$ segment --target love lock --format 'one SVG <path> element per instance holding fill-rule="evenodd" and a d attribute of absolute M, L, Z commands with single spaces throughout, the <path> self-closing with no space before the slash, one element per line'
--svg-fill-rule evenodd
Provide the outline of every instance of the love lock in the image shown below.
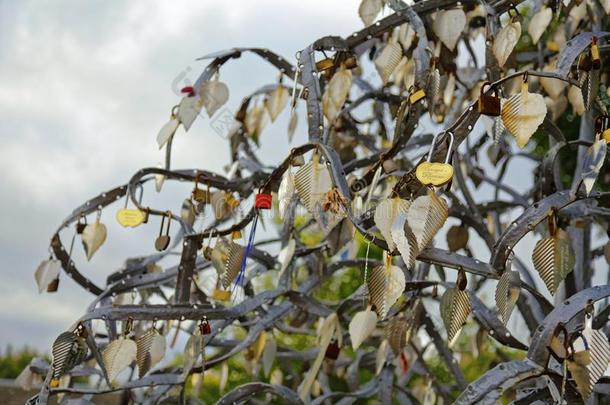
<path fill-rule="evenodd" d="M 143 223 L 146 223 L 148 220 L 148 210 L 141 210 L 137 208 L 131 209 L 127 208 L 128 204 L 129 196 L 129 190 L 125 197 L 125 203 L 123 208 L 117 211 L 116 216 L 117 221 L 121 226 L 126 227 L 136 227 Z M 138 203 L 141 205 L 143 193 L 143 188 L 140 184 L 140 193 Z"/>
<path fill-rule="evenodd" d="M 596 139 L 605 139 L 606 143 L 610 143 L 610 118 L 606 115 L 601 115 L 596 118 L 595 123 L 595 127 Z"/>
<path fill-rule="evenodd" d="M 497 90 L 493 88 L 493 95 L 489 95 L 485 94 L 485 87 L 488 86 L 492 87 L 490 82 L 485 82 L 481 87 L 480 96 L 478 102 L 478 107 L 479 113 L 490 116 L 501 116 L 501 101 L 497 94 Z"/>
<path fill-rule="evenodd" d="M 416 178 L 424 185 L 441 186 L 447 184 L 452 179 L 454 171 L 453 166 L 449 163 L 452 155 L 452 148 L 454 141 L 454 136 L 452 132 L 446 132 L 450 138 L 450 142 L 446 158 L 444 163 L 432 162 L 431 161 L 435 146 L 436 141 L 438 134 L 435 135 L 432 141 L 431 148 L 428 154 L 427 159 L 425 162 L 419 164 L 416 169 Z"/>
<path fill-rule="evenodd" d="M 192 192 L 192 199 L 197 202 L 202 203 L 209 203 L 210 201 L 210 194 L 209 189 L 206 190 L 198 188 L 199 179 L 203 177 L 203 174 L 198 174 L 196 178 L 195 179 L 195 184 L 194 188 Z"/>
<path fill-rule="evenodd" d="M 171 222 L 171 212 L 167 211 L 162 217 L 159 236 L 155 239 L 155 246 L 156 250 L 161 251 L 166 250 L 170 243 L 169 229 Z M 167 225 L 165 230 L 165 234 L 163 234 L 163 230 L 165 221 L 167 215 Z"/>

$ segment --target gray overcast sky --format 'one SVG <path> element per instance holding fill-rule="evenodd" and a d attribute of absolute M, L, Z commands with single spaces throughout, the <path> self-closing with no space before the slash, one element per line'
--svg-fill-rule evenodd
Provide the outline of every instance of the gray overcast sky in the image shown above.
<path fill-rule="evenodd" d="M 19 346 L 27 344 L 48 351 L 53 338 L 80 316 L 93 297 L 77 288 L 67 277 L 62 277 L 59 293 L 38 295 L 33 274 L 39 262 L 47 256 L 47 245 L 56 227 L 76 206 L 103 191 L 125 182 L 141 167 L 155 166 L 162 158 L 155 141 L 158 130 L 167 121 L 171 107 L 180 99 L 173 91 L 182 76 L 193 81 L 206 64 L 194 60 L 208 53 L 236 46 L 260 46 L 269 48 L 292 61 L 296 51 L 324 34 L 345 35 L 363 27 L 357 15 L 358 0 L 286 2 L 275 0 L 233 2 L 217 1 L 53 1 L 45 2 L 0 0 L 0 135 L 2 139 L 0 197 L 2 231 L 0 235 L 1 274 L 0 297 L 0 349 L 9 343 Z M 101 284 L 108 273 L 118 268 L 126 256 L 151 253 L 157 222 L 141 230 L 124 230 L 115 225 L 114 206 L 102 215 L 108 229 L 108 240 L 83 272 Z M 226 142 L 209 127 L 209 121 L 199 119 L 188 134 L 178 133 L 174 150 L 174 167 L 207 169 L 221 171 L 228 158 Z M 245 56 L 221 71 L 221 79 L 230 86 L 231 98 L 228 107 L 233 108 L 248 92 L 277 80 L 277 72 L 251 56 Z M 286 118 L 282 117 L 263 135 L 263 155 L 272 163 L 289 148 L 285 141 Z M 186 191 L 178 188 L 181 197 L 168 199 L 168 203 L 179 205 Z M 305 140 L 301 121 L 294 144 Z M 77 240 L 78 262 L 84 263 Z"/>

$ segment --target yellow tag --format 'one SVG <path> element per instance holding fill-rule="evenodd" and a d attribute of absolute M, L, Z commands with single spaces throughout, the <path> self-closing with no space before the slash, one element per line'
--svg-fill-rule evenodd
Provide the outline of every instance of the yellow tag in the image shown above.
<path fill-rule="evenodd" d="M 214 289 L 212 296 L 213 299 L 219 301 L 229 301 L 231 297 L 231 292 L 226 290 Z"/>
<path fill-rule="evenodd" d="M 560 50 L 560 48 L 556 41 L 550 40 L 548 40 L 546 46 L 547 44 L 547 49 L 548 49 L 553 52 L 559 52 Z"/>
<path fill-rule="evenodd" d="M 592 45 L 591 48 L 591 56 L 592 60 L 599 60 L 600 58 L 599 47 L 596 45 Z"/>
<path fill-rule="evenodd" d="M 148 217 L 147 213 L 138 209 L 130 209 L 124 208 L 117 211 L 116 216 L 118 223 L 124 227 L 136 227 L 143 223 L 147 221 Z"/>
<path fill-rule="evenodd" d="M 610 143 L 610 128 L 609 128 L 602 132 L 602 138 L 608 143 Z"/>
<path fill-rule="evenodd" d="M 409 96 L 409 100 L 410 104 L 413 104 L 424 98 L 426 94 L 425 93 L 423 89 L 420 89 L 416 91 Z"/>
<path fill-rule="evenodd" d="M 446 163 L 424 162 L 417 166 L 416 171 L 416 178 L 424 185 L 440 186 L 448 183 L 452 179 L 454 170 L 452 165 Z"/>
<path fill-rule="evenodd" d="M 323 71 L 332 68 L 334 65 L 333 59 L 329 58 L 326 58 L 316 62 L 316 70 L 321 71 Z"/>

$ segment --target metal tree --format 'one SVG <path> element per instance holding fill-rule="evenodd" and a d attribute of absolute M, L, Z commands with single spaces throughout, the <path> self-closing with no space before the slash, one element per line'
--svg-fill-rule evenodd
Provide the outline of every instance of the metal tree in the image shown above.
<path fill-rule="evenodd" d="M 60 269 L 96 297 L 83 316 L 54 342 L 52 364 L 37 360 L 22 372 L 21 381 L 31 381 L 35 375 L 46 376 L 41 393 L 31 400 L 45 403 L 54 394 L 83 395 L 83 402 L 102 392 L 129 391 L 136 402 L 156 403 L 175 396 L 194 401 L 184 389 L 188 380 L 247 351 L 246 357 L 253 366 L 252 381 L 224 394 L 219 403 L 234 403 L 269 395 L 287 403 L 347 403 L 377 395 L 381 403 L 431 401 L 412 390 L 414 380 L 423 375 L 441 399 L 458 403 L 495 403 L 501 396 L 517 403 L 544 401 L 593 402 L 610 392 L 609 379 L 602 376 L 609 362 L 608 324 L 610 285 L 592 285 L 594 259 L 610 250 L 604 246 L 610 211 L 606 149 L 610 138 L 606 64 L 610 2 L 603 0 L 529 3 L 427 0 L 408 5 L 396 0 L 363 0 L 358 13 L 367 27 L 346 37 L 326 36 L 299 51 L 294 65 L 266 48 L 236 48 L 204 57 L 211 61 L 179 103 L 156 139 L 166 150 L 165 167 L 141 169 L 124 184 L 88 200 L 65 219 L 51 241 L 52 258 L 42 263 L 35 275 L 41 290 L 56 291 Z M 172 141 L 179 126 L 187 131 L 204 108 L 210 117 L 229 99 L 227 86 L 218 79 L 223 66 L 250 51 L 278 69 L 282 79 L 243 98 L 230 135 L 231 169 L 227 177 L 201 169 L 171 170 Z M 114 203 L 120 225 L 134 227 L 160 219 L 161 230 L 154 243 L 158 253 L 126 260 L 124 267 L 109 275 L 105 287 L 93 284 L 70 257 L 75 243 L 67 249 L 59 234 L 74 232 L 82 241 L 89 260 L 107 237 L 99 215 Z M 524 352 L 525 360 L 505 360 L 469 383 L 452 349 L 469 317 L 498 345 Z M 284 110 L 290 110 L 289 141 L 300 119 L 305 121 L 310 142 L 297 146 L 272 170 L 257 157 L 257 147 L 268 118 L 272 121 Z M 165 180 L 194 183 L 178 214 L 146 204 L 139 191 L 154 185 L 159 193 Z M 357 268 L 363 285 L 345 299 L 326 303 L 313 293 L 343 268 Z M 166 336 L 188 335 L 183 364 L 158 366 L 166 351 Z M 526 159 L 536 164 L 525 193 L 516 192 L 508 165 L 516 159 Z M 533 269 L 512 250 L 529 233 L 539 233 L 532 255 Z M 435 350 L 452 378 L 448 384 L 435 377 L 424 353 Z M 315 336 L 311 350 L 301 351 L 282 342 L 279 335 Z M 273 240 L 255 238 L 258 221 L 270 223 L 280 216 Z M 83 389 L 70 385 L 70 376 L 98 376 L 97 386 Z M 527 333 L 512 331 L 506 326 L 511 316 L 523 319 Z M 173 252 L 180 256 L 174 265 L 163 268 L 156 264 Z M 334 391 L 328 376 L 343 381 L 348 391 Z M 435 235 L 446 235 L 448 250 L 435 248 Z M 491 200 L 476 192 L 481 183 L 493 189 Z M 371 378 L 361 384 L 359 370 L 373 370 Z M 482 296 L 493 287 L 496 301 L 490 304 Z M 381 260 L 368 256 L 377 247 L 385 251 Z M 486 50 L 483 67 L 476 56 L 481 46 Z M 383 6 L 393 10 L 386 18 L 378 19 Z M 121 208 L 125 196 L 135 208 Z M 448 216 L 462 224 L 446 226 Z M 478 253 L 488 248 L 489 262 Z M 268 377 L 274 363 L 280 372 Z M 256 283 L 264 275 L 273 283 Z M 421 128 L 436 128 L 434 137 Z"/>

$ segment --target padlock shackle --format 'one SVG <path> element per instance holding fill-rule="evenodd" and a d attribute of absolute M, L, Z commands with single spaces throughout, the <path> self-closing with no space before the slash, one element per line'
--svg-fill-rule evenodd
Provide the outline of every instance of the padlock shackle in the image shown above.
<path fill-rule="evenodd" d="M 432 141 L 430 150 L 427 157 L 427 162 L 431 162 L 432 156 L 435 149 L 437 137 L 441 134 L 446 134 L 450 137 L 450 141 L 444 163 L 449 163 L 452 153 L 452 149 L 454 142 L 454 136 L 453 132 L 449 131 L 446 131 L 435 134 Z"/>

